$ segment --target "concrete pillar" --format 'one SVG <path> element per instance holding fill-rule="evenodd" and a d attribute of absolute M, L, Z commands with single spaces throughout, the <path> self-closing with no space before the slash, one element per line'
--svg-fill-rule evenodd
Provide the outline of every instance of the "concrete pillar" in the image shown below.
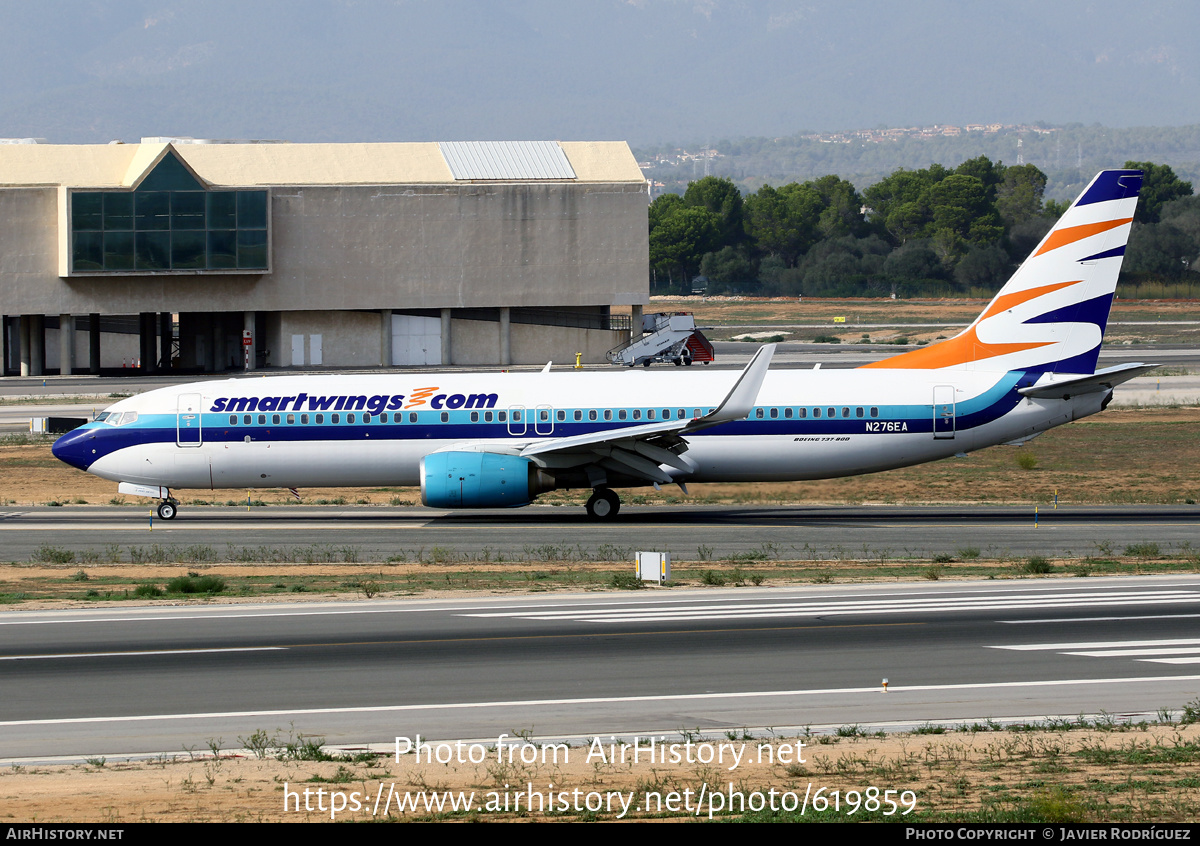
<path fill-rule="evenodd" d="M 640 304 L 636 304 L 631 306 L 631 339 L 639 337 L 642 333 L 642 323 L 644 306 Z"/>
<path fill-rule="evenodd" d="M 100 371 L 101 361 L 100 316 L 98 313 L 89 313 L 89 372 L 94 375 L 98 375 Z"/>
<path fill-rule="evenodd" d="M 172 356 L 174 329 L 173 316 L 171 312 L 161 312 L 159 316 L 158 324 L 159 348 L 159 354 L 157 361 L 162 370 L 169 370 L 173 367 Z"/>
<path fill-rule="evenodd" d="M 31 323 L 31 315 L 22 315 L 18 317 L 19 325 L 19 342 L 20 376 L 32 376 Z"/>
<path fill-rule="evenodd" d="M 259 340 L 255 332 L 255 317 L 256 313 L 253 311 L 246 311 L 243 316 L 243 333 L 247 330 L 251 333 L 252 343 L 247 347 L 243 344 L 244 367 L 247 371 L 256 369 L 256 356 Z"/>
<path fill-rule="evenodd" d="M 45 336 L 44 317 L 40 315 L 30 315 L 30 376 L 44 376 L 45 360 Z"/>
<path fill-rule="evenodd" d="M 154 365 L 156 348 L 155 339 L 155 328 L 154 313 L 139 313 L 138 317 L 139 339 L 139 349 L 138 362 L 142 374 L 155 373 Z"/>
<path fill-rule="evenodd" d="M 392 310 L 385 309 L 381 311 L 381 345 L 380 364 L 384 367 L 390 367 L 392 364 Z"/>
<path fill-rule="evenodd" d="M 508 307 L 500 307 L 499 327 L 500 365 L 507 366 L 511 364 L 511 309 Z"/>
<path fill-rule="evenodd" d="M 221 328 L 222 316 L 217 314 L 206 314 L 207 321 L 206 325 L 209 331 L 210 339 L 208 354 L 204 363 L 205 370 L 211 372 L 223 369 L 225 364 L 224 358 L 225 352 Z"/>
<path fill-rule="evenodd" d="M 441 311 L 441 361 L 442 365 L 448 365 L 452 364 L 451 323 L 451 308 L 443 308 Z"/>
<path fill-rule="evenodd" d="M 69 314 L 59 314 L 60 331 L 59 357 L 60 365 L 60 375 L 71 375 L 74 365 L 74 347 L 75 321 L 73 316 Z"/>

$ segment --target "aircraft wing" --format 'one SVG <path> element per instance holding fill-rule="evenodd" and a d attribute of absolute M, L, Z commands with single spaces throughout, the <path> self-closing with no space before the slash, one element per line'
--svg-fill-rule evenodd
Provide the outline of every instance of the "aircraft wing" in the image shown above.
<path fill-rule="evenodd" d="M 537 441 L 524 447 L 516 454 L 536 460 L 551 469 L 566 462 L 572 465 L 596 463 L 624 473 L 643 477 L 654 482 L 672 482 L 674 477 L 661 469 L 664 464 L 684 475 L 691 473 L 695 466 L 681 455 L 687 448 L 686 435 L 706 428 L 746 418 L 754 406 L 775 349 L 775 344 L 768 344 L 758 350 L 720 404 L 712 411 L 700 417 L 605 430 L 581 435 Z"/>
<path fill-rule="evenodd" d="M 1067 399 L 1073 396 L 1109 390 L 1117 385 L 1155 369 L 1161 365 L 1134 363 L 1129 363 L 1102 369 L 1093 374 L 1062 380 L 1054 381 L 1019 389 L 1020 394 L 1030 397 L 1039 398 Z"/>
<path fill-rule="evenodd" d="M 506 453 L 529 458 L 549 471 L 594 466 L 659 483 L 669 483 L 694 471 L 695 465 L 682 455 L 688 449 L 686 435 L 713 426 L 744 419 L 753 408 L 775 349 L 775 344 L 768 344 L 758 350 L 720 404 L 708 414 L 698 417 L 601 430 L 581 435 L 533 440 L 525 443 L 478 443 L 454 446 L 453 450 Z M 675 476 L 663 470 L 660 465 L 666 465 L 675 471 Z"/>

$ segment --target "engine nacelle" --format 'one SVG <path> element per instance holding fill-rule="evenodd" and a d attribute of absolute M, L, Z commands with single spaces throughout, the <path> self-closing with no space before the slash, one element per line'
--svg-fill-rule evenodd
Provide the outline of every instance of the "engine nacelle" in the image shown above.
<path fill-rule="evenodd" d="M 425 456 L 419 465 L 423 505 L 438 508 L 483 508 L 527 506 L 540 492 L 554 488 L 553 480 L 545 477 L 530 459 L 518 456 L 484 452 L 438 452 Z"/>

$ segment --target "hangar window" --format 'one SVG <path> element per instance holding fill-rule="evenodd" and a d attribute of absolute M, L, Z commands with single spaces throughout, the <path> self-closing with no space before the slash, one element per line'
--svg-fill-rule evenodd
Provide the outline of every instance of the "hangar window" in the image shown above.
<path fill-rule="evenodd" d="M 170 151 L 131 191 L 72 191 L 69 196 L 69 217 L 71 273 L 88 275 L 115 272 L 216 272 L 268 270 L 268 192 L 264 190 L 210 190 L 191 173 L 174 151 Z"/>

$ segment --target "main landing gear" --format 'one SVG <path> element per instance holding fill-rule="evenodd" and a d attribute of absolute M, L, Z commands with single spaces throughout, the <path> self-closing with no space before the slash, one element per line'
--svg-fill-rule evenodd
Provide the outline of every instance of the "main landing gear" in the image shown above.
<path fill-rule="evenodd" d="M 167 520 L 173 520 L 177 514 L 177 504 L 170 500 L 162 500 L 157 508 L 157 514 L 160 519 Z"/>
<path fill-rule="evenodd" d="M 586 509 L 589 517 L 598 520 L 611 520 L 616 517 L 620 509 L 620 500 L 617 494 L 608 488 L 600 487 L 595 489 L 592 495 L 586 503 Z"/>

